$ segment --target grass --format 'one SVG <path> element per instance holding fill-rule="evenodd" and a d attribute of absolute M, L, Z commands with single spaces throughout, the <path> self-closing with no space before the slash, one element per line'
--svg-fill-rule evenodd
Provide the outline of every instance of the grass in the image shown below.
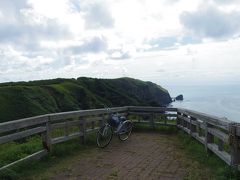
<path fill-rule="evenodd" d="M 17 160 L 25 157 L 28 155 L 33 154 L 33 153 L 38 151 L 42 149 L 41 138 L 38 136 L 32 136 L 34 137 L 27 138 L 27 139 L 16 142 L 11 142 L 0 146 L 0 167 L 1 167 Z"/>
<path fill-rule="evenodd" d="M 41 177 L 41 179 L 47 179 L 50 175 L 51 177 L 51 173 L 58 172 L 65 170 L 66 170 L 68 162 L 70 164 L 75 160 L 76 156 L 80 156 L 84 157 L 84 155 L 89 153 L 89 149 L 95 148 L 96 146 L 95 140 L 97 135 L 93 134 L 89 134 L 86 139 L 86 143 L 84 145 L 80 143 L 80 139 L 76 139 L 63 143 L 57 144 L 53 147 L 53 151 L 48 155 L 43 158 L 39 161 L 35 161 L 22 163 L 18 164 L 15 166 L 0 172 L 0 179 L 7 180 L 24 179 L 36 179 L 36 177 Z"/>
<path fill-rule="evenodd" d="M 194 139 L 185 133 L 183 132 L 178 132 L 178 137 L 179 141 L 183 146 L 186 156 L 192 160 L 195 161 L 199 162 L 202 166 L 209 168 L 215 179 L 223 179 L 221 180 L 228 179 L 235 180 L 240 179 L 240 173 L 236 169 L 232 168 L 229 166 L 218 157 L 216 155 L 209 151 L 206 153 L 205 147 Z M 190 179 L 192 178 L 187 178 Z"/>
<path fill-rule="evenodd" d="M 113 170 L 111 174 L 110 175 L 106 177 L 106 179 L 111 180 L 118 179 L 118 170 Z"/>
<path fill-rule="evenodd" d="M 39 135 L 36 135 L 23 139 L 3 144 L 0 145 L 0 167 L 4 166 L 18 160 L 23 158 L 34 153 L 39 151 L 43 149 L 42 141 L 42 137 Z M 53 138 L 60 137 L 65 135 L 65 129 L 64 127 L 62 128 L 58 128 L 53 130 L 51 136 Z M 72 126 L 68 128 L 68 132 L 69 134 L 79 132 L 79 127 L 73 126 Z"/>

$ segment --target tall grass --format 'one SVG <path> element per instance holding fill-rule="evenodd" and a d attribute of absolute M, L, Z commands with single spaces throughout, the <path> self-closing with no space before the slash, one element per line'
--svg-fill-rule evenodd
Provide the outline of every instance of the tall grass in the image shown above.
<path fill-rule="evenodd" d="M 68 141 L 67 142 L 54 145 L 51 153 L 46 156 L 39 161 L 24 162 L 16 165 L 3 171 L 0 171 L 0 179 L 3 180 L 28 179 L 32 179 L 33 176 L 37 174 L 41 174 L 42 172 L 46 172 L 49 168 L 57 165 L 63 162 L 63 160 L 70 157 L 83 152 L 87 152 L 90 149 L 96 147 L 96 134 L 95 133 L 91 134 L 88 134 L 86 138 L 86 142 L 82 145 L 79 138 Z M 15 152 L 9 154 L 9 151 L 0 151 L 0 157 L 1 161 L 5 164 L 26 156 L 27 152 L 30 154 L 34 151 L 35 153 L 39 146 L 39 139 L 34 137 L 33 139 L 29 139 L 27 144 L 22 145 L 18 144 L 12 144 L 4 148 L 11 148 Z M 22 150 L 25 149 L 25 151 Z"/>
<path fill-rule="evenodd" d="M 34 136 L 24 140 L 16 142 L 11 142 L 0 146 L 0 167 L 1 167 L 15 161 L 25 157 L 28 155 L 32 154 L 42 149 L 41 138 L 38 136 Z M 26 142 L 21 142 L 24 141 Z"/>
<path fill-rule="evenodd" d="M 240 174 L 238 170 L 229 166 L 223 161 L 209 150 L 206 153 L 205 147 L 197 141 L 190 136 L 185 133 L 181 131 L 179 131 L 177 135 L 178 135 L 179 142 L 183 145 L 186 156 L 191 159 L 197 161 L 202 165 L 209 168 L 214 175 L 215 178 L 220 180 L 221 179 L 225 180 L 226 179 L 236 180 L 240 179 Z"/>

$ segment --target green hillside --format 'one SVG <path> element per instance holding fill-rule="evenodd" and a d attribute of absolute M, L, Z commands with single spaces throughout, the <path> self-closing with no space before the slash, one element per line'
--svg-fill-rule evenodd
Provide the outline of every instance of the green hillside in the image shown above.
<path fill-rule="evenodd" d="M 0 122 L 8 121 L 26 117 L 55 112 L 59 112 L 83 109 L 98 108 L 102 108 L 106 105 L 110 107 L 136 105 L 145 105 L 160 106 L 165 105 L 171 102 L 171 99 L 168 91 L 153 83 L 129 78 L 109 79 L 99 79 L 82 77 L 77 79 L 59 79 L 11 83 L 4 83 L 0 84 Z"/>

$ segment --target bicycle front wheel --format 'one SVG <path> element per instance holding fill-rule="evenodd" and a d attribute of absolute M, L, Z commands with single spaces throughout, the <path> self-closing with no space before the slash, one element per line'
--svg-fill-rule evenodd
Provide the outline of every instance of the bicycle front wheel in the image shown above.
<path fill-rule="evenodd" d="M 110 142 L 112 138 L 113 134 L 113 131 L 111 126 L 107 124 L 106 125 L 102 127 L 98 130 L 97 139 L 97 146 L 101 148 L 103 148 L 107 146 Z"/>
<path fill-rule="evenodd" d="M 133 125 L 131 121 L 127 120 L 128 121 L 124 121 L 121 128 L 120 129 L 118 133 L 118 138 L 122 141 L 124 141 L 128 139 L 131 134 Z"/>

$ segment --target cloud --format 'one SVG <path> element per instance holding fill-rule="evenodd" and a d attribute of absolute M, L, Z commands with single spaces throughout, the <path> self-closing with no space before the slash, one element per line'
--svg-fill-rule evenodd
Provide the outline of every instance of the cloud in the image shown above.
<path fill-rule="evenodd" d="M 9 46 L 7 47 L 0 47 L 0 65 L 1 63 L 0 70 L 2 72 L 4 72 L 8 74 L 18 72 L 24 73 L 30 71 L 39 70 L 43 68 L 45 68 L 49 65 L 55 61 L 51 58 L 38 55 L 34 57 L 30 57 L 24 56 L 21 52 L 17 51 L 11 47 Z"/>
<path fill-rule="evenodd" d="M 20 14 L 20 9 L 27 8 L 28 6 L 28 5 L 26 0 L 10 1 L 5 1 L 1 0 L 0 3 L 0 12 L 3 14 L 8 15 L 8 20 L 12 21 L 12 20 L 16 15 Z"/>
<path fill-rule="evenodd" d="M 59 61 L 61 53 L 59 50 L 46 48 L 41 45 L 41 42 L 46 40 L 55 42 L 59 41 L 63 39 L 71 38 L 72 35 L 67 25 L 62 24 L 56 19 L 47 17 L 42 15 L 35 11 L 32 4 L 25 0 L 20 0 L 18 1 L 0 1 L 0 71 L 5 73 L 9 78 L 11 73 L 16 76 L 22 75 L 26 72 L 41 71 L 44 69 L 50 69 L 55 66 L 56 60 L 61 65 L 61 60 Z"/>
<path fill-rule="evenodd" d="M 221 4 L 231 4 L 236 2 L 240 2 L 237 0 L 212 0 L 215 2 Z"/>
<path fill-rule="evenodd" d="M 178 41 L 176 37 L 172 36 L 168 37 L 164 37 L 154 38 L 152 39 L 148 42 L 151 46 L 152 44 L 153 49 L 155 50 L 168 49 L 174 47 L 177 42 Z"/>
<path fill-rule="evenodd" d="M 42 39 L 56 39 L 63 38 L 69 35 L 68 32 L 69 34 L 67 27 L 60 26 L 56 21 L 52 20 L 47 20 L 46 19 L 45 24 L 32 25 L 27 23 L 24 23 L 22 18 L 21 20 L 20 17 L 18 23 L 12 24 L 5 24 L 0 26 L 0 42 L 11 42 L 22 41 L 22 43 L 25 41 L 32 41 Z"/>
<path fill-rule="evenodd" d="M 35 50 L 40 48 L 39 41 L 44 40 L 57 40 L 66 38 L 71 36 L 71 32 L 70 32 L 68 27 L 61 24 L 55 19 L 50 19 L 46 17 L 42 16 L 35 12 L 33 10 L 32 6 L 25 1 L 19 1 L 15 2 L 9 1 L 0 1 L 0 10 L 1 14 L 0 19 L 0 44 L 10 44 L 13 46 L 30 51 Z"/>
<path fill-rule="evenodd" d="M 85 10 L 85 24 L 86 28 L 92 29 L 105 28 L 112 28 L 114 25 L 114 20 L 111 15 L 111 13 L 108 8 L 107 3 L 100 2 L 98 3 L 90 4 L 84 9 L 82 10 Z"/>
<path fill-rule="evenodd" d="M 173 50 L 177 48 L 182 45 L 194 44 L 198 44 L 202 42 L 201 39 L 193 36 L 187 35 L 182 35 L 180 36 L 173 36 L 159 37 L 153 38 L 145 42 L 148 48 L 147 48 L 143 51 L 151 51 L 168 50 Z"/>
<path fill-rule="evenodd" d="M 98 37 L 99 36 L 95 36 L 86 39 L 81 42 L 75 43 L 77 44 L 69 47 L 68 47 L 64 50 L 64 54 L 71 55 L 75 55 L 73 56 L 80 55 L 84 56 L 87 54 L 95 54 L 101 56 L 100 54 L 104 53 L 105 58 L 108 58 L 112 60 L 123 60 L 131 58 L 131 54 L 128 50 L 121 47 L 117 49 L 111 49 L 111 47 L 109 47 L 107 38 L 106 38 L 102 36 Z"/>
<path fill-rule="evenodd" d="M 179 43 L 183 45 L 192 44 L 197 44 L 202 42 L 201 39 L 193 36 L 187 35 L 184 36 L 183 35 L 179 41 Z"/>
<path fill-rule="evenodd" d="M 113 50 L 109 53 L 111 54 L 109 55 L 111 59 L 116 60 L 123 60 L 131 58 L 131 56 L 129 52 L 125 52 L 122 50 Z"/>
<path fill-rule="evenodd" d="M 168 5 L 171 5 L 175 3 L 179 2 L 179 0 L 165 0 L 165 2 L 164 3 Z"/>
<path fill-rule="evenodd" d="M 216 65 L 215 59 L 219 62 L 224 58 L 228 63 L 230 59 L 237 59 L 239 52 L 238 48 L 240 43 L 236 38 L 240 30 L 239 26 L 240 13 L 236 10 L 240 8 L 236 0 L 207 0 L 204 6 L 198 6 L 202 1 L 173 0 L 153 1 L 138 0 L 134 1 L 122 0 L 59 0 L 55 1 L 43 0 L 39 1 L 35 0 L 0 0 L 0 81 L 8 81 L 63 77 L 91 76 L 100 77 L 114 77 L 123 75 L 123 68 L 128 69 L 128 75 L 137 78 L 144 72 L 147 81 L 151 77 L 161 78 L 165 76 L 168 83 L 168 77 L 176 78 L 176 74 L 172 73 L 176 69 L 175 65 L 180 66 L 184 69 L 177 74 L 183 74 L 186 63 L 191 62 L 193 58 L 197 59 L 211 59 L 213 66 L 206 71 L 212 71 Z M 218 52 L 219 47 L 215 45 L 210 51 L 208 46 L 210 42 L 220 43 L 226 42 Z M 200 45 L 208 47 L 201 51 L 196 50 Z M 234 40 L 238 42 L 230 46 L 228 42 Z M 212 41 L 205 41 L 205 38 L 212 38 Z M 159 72 L 167 75 L 159 77 Z M 235 72 L 239 74 L 239 66 Z M 229 41 L 218 41 L 223 39 Z M 232 65 L 229 69 L 237 65 Z M 205 66 L 209 66 L 208 61 Z M 232 51 L 233 47 L 237 49 Z"/>
<path fill-rule="evenodd" d="M 198 10 L 194 12 L 183 12 L 180 17 L 180 21 L 184 27 L 191 31 L 192 32 L 196 35 L 203 38 L 212 38 L 216 39 L 221 38 L 231 37 L 240 33 L 240 12 L 236 11 L 235 11 L 228 13 L 220 10 L 215 7 L 209 6 L 200 6 Z"/>
<path fill-rule="evenodd" d="M 93 37 L 83 41 L 81 45 L 75 45 L 68 48 L 67 47 L 67 51 L 72 53 L 72 54 L 89 53 L 89 52 L 94 53 L 98 53 L 107 50 L 108 44 L 107 45 L 107 40 L 103 37 Z"/>

